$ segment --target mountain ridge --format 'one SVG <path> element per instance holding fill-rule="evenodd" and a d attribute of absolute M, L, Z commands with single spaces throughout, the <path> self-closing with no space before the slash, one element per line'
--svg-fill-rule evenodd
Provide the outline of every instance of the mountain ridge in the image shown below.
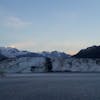
<path fill-rule="evenodd" d="M 65 58 L 70 57 L 70 55 L 63 52 L 54 51 L 50 52 L 47 52 L 47 51 L 39 53 L 26 51 L 21 51 L 15 48 L 7 47 L 0 47 L 0 53 L 1 55 L 6 57 L 9 58 L 14 58 L 27 57 L 50 57 L 48 58 L 57 57 L 57 58 L 61 57 Z"/>
<path fill-rule="evenodd" d="M 97 45 L 93 46 L 92 46 L 85 49 L 80 50 L 77 54 L 76 54 L 71 57 L 80 58 L 100 58 L 100 46 L 95 46 Z"/>
<path fill-rule="evenodd" d="M 66 54 L 65 52 L 53 51 L 50 52 L 44 51 L 40 53 L 25 51 L 21 51 L 15 48 L 7 47 L 0 47 L 0 58 L 4 57 L 9 58 L 13 58 L 28 57 L 41 57 L 56 58 L 60 58 L 61 57 L 65 59 L 66 58 L 72 57 L 79 58 L 100 58 L 100 46 L 93 45 L 95 46 L 88 47 L 85 49 L 81 49 L 78 53 L 74 55 Z"/>

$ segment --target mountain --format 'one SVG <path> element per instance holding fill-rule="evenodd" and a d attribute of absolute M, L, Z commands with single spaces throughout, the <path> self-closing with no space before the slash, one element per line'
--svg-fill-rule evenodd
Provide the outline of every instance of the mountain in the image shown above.
<path fill-rule="evenodd" d="M 21 51 L 15 48 L 7 47 L 0 47 L 0 54 L 3 56 L 10 58 L 14 58 L 19 57 L 17 58 L 22 57 L 36 57 L 43 56 L 37 53 L 30 52 L 26 51 Z"/>
<path fill-rule="evenodd" d="M 19 55 L 22 55 L 27 53 L 28 52 L 19 51 L 18 49 L 9 47 L 0 47 L 0 53 L 4 56 L 9 58 L 13 58 Z"/>
<path fill-rule="evenodd" d="M 66 59 L 66 58 L 70 57 L 70 55 L 63 52 L 54 51 L 50 52 L 48 52 L 44 51 L 43 53 L 42 51 L 42 55 L 45 57 L 52 58 L 62 58 Z"/>
<path fill-rule="evenodd" d="M 10 58 L 15 58 L 28 57 L 42 57 L 55 58 L 61 58 L 65 59 L 69 57 L 71 56 L 63 52 L 54 51 L 50 52 L 46 52 L 38 53 L 26 51 L 21 51 L 15 48 L 7 47 L 0 47 L 0 54 L 5 57 Z"/>
<path fill-rule="evenodd" d="M 28 52 L 25 54 L 15 56 L 18 58 L 23 57 L 43 57 L 43 55 L 38 53 Z"/>
<path fill-rule="evenodd" d="M 100 58 L 100 46 L 91 46 L 93 47 L 89 47 L 85 49 L 79 51 L 79 53 L 78 53 L 72 57 L 79 58 Z"/>

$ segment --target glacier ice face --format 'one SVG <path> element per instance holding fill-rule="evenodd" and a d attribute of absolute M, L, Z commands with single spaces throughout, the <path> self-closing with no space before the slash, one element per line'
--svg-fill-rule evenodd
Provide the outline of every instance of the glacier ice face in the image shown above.
<path fill-rule="evenodd" d="M 56 72 L 54 71 L 69 72 L 100 72 L 100 59 L 82 59 L 70 58 L 66 59 L 58 58 L 53 58 L 52 60 L 51 58 L 52 66 L 52 71 L 53 71 Z M 31 68 L 32 66 L 35 67 L 34 72 L 43 72 L 47 71 L 44 69 L 48 66 L 44 65 L 46 64 L 46 58 L 44 57 L 21 57 L 23 58 L 18 58 L 5 60 L 1 62 L 0 63 L 0 67 L 1 69 L 5 69 L 7 73 L 8 72 L 20 72 L 22 73 L 27 72 L 31 72 Z"/>
<path fill-rule="evenodd" d="M 19 58 L 15 59 L 17 58 L 13 59 L 9 59 L 1 62 L 0 64 L 0 68 L 5 69 L 7 73 L 8 72 L 20 72 L 18 73 L 23 72 L 31 72 L 31 67 L 33 66 L 37 67 L 35 69 L 38 71 L 36 72 L 40 71 L 38 72 L 42 72 L 46 69 L 45 68 L 44 66 L 46 61 L 44 57 L 21 57 L 23 58 Z"/>
<path fill-rule="evenodd" d="M 51 58 L 52 66 L 52 71 L 56 72 L 54 71 L 69 72 L 100 72 L 100 59 L 84 59 L 80 58 L 82 59 L 70 58 L 66 59 L 58 58 L 53 58 L 52 60 Z M 1 69 L 5 69 L 7 73 L 8 72 L 31 72 L 31 67 L 33 66 L 35 67 L 34 72 L 45 72 L 46 67 L 45 63 L 46 65 L 46 58 L 44 57 L 21 57 L 23 58 L 18 58 L 5 60 L 1 62 L 0 63 L 0 67 Z"/>
<path fill-rule="evenodd" d="M 82 59 L 70 58 L 72 59 L 66 59 L 64 63 L 63 66 L 64 64 L 63 68 L 64 66 L 64 69 L 69 70 L 73 72 L 100 72 L 100 63 L 97 63 L 97 61 L 100 62 L 100 59 L 87 59 L 89 58 L 86 59 L 82 58 L 84 59 L 80 58 Z"/>

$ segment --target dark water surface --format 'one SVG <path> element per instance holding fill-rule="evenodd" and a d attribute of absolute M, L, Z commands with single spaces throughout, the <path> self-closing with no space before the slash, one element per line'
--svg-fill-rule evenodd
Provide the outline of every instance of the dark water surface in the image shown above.
<path fill-rule="evenodd" d="M 69 74 L 63 73 L 48 73 L 50 74 L 44 73 L 45 74 L 39 73 L 41 74 L 37 73 L 39 74 L 10 74 L 5 78 L 0 79 L 0 100 L 100 100 L 100 73 L 67 73 Z"/>

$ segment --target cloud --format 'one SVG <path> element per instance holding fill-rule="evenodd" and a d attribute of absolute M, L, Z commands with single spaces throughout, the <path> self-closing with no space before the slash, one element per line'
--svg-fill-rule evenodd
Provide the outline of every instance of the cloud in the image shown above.
<path fill-rule="evenodd" d="M 4 21 L 4 26 L 5 26 L 9 28 L 16 29 L 22 29 L 27 27 L 33 24 L 30 22 L 25 21 L 22 19 L 18 17 L 12 16 L 8 17 L 7 16 L 5 20 Z"/>

